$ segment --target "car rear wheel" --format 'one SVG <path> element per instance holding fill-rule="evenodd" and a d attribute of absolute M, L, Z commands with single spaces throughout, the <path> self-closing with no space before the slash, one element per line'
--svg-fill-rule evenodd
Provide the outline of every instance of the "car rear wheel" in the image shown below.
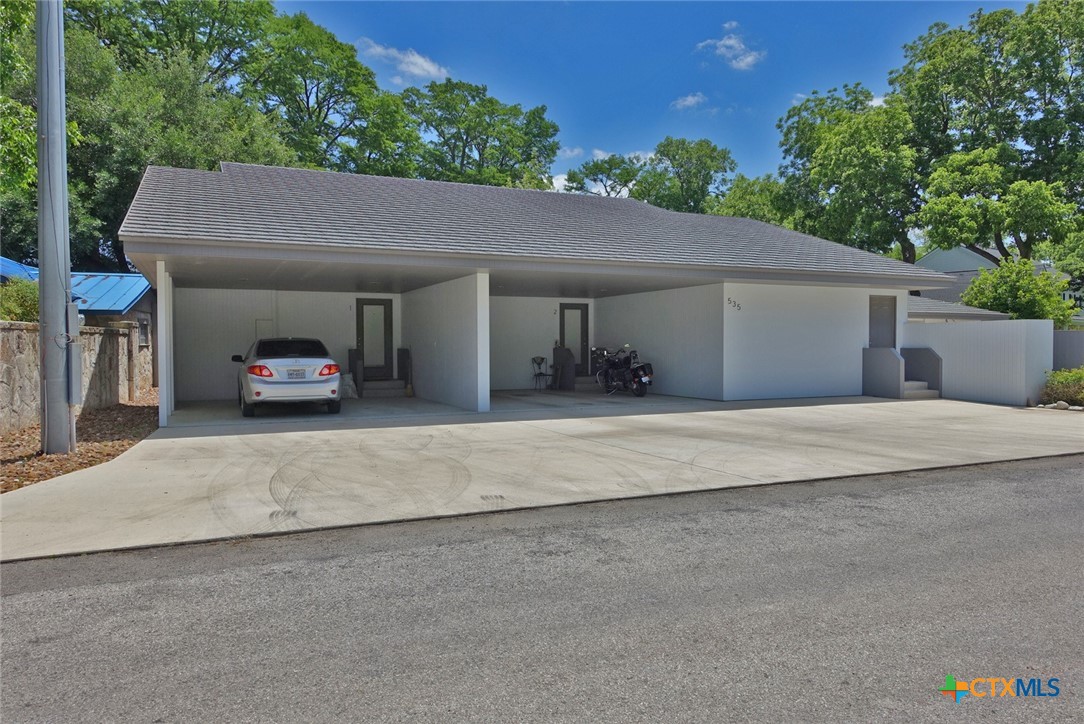
<path fill-rule="evenodd" d="M 327 407 L 328 413 L 333 414 L 338 414 L 341 409 L 341 400 L 335 400 L 327 403 Z"/>
<path fill-rule="evenodd" d="M 246 402 L 243 395 L 243 391 L 239 390 L 239 400 L 241 411 L 243 417 L 253 417 L 255 413 L 255 405 Z"/>

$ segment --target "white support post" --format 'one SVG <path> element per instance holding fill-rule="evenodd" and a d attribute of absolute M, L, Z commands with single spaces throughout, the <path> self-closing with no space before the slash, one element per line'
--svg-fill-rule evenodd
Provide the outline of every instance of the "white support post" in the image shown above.
<path fill-rule="evenodd" d="M 476 274 L 476 334 L 477 412 L 486 412 L 490 410 L 490 277 L 489 272 L 481 272 Z"/>
<path fill-rule="evenodd" d="M 168 427 L 169 417 L 174 410 L 173 321 L 173 282 L 163 260 L 158 260 L 156 270 L 157 292 L 157 316 L 158 320 L 157 339 L 157 347 L 159 390 L 159 427 Z"/>

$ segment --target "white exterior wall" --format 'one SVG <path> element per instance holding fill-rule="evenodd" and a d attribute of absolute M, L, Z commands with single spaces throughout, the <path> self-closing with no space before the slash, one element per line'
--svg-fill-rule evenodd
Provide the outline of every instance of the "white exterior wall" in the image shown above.
<path fill-rule="evenodd" d="M 340 292 L 314 292 L 180 288 L 175 290 L 175 332 L 174 347 L 176 395 L 180 401 L 235 399 L 237 391 L 237 364 L 230 361 L 232 354 L 244 354 L 259 335 L 278 336 L 315 337 L 323 341 L 332 357 L 346 370 L 348 359 L 347 350 L 356 344 L 356 325 L 355 302 L 356 298 L 390 298 L 393 302 L 393 346 L 399 348 L 401 339 L 400 306 L 399 295 Z"/>
<path fill-rule="evenodd" d="M 652 363 L 655 374 L 652 391 L 661 394 L 722 400 L 724 393 L 723 381 L 724 347 L 724 313 L 725 297 L 722 284 L 702 286 L 601 298 L 595 301 L 594 344 L 614 349 L 628 343 L 640 353 L 641 361 Z"/>
<path fill-rule="evenodd" d="M 489 407 L 490 375 L 490 339 L 489 273 L 480 273 L 419 289 L 402 295 L 403 344 L 411 350 L 414 393 L 419 397 L 475 411 L 487 411 Z"/>
<path fill-rule="evenodd" d="M 907 319 L 906 292 L 858 288 L 739 283 L 726 282 L 723 286 L 724 323 L 723 370 L 725 400 L 735 400 L 862 395 L 862 350 L 869 344 L 869 298 L 872 294 L 897 296 L 897 346 L 900 341 L 900 329 Z"/>
<path fill-rule="evenodd" d="M 1028 401 L 1037 402 L 1047 373 L 1053 366 L 1053 323 L 1049 320 L 960 321 L 951 325 L 908 324 L 903 328 L 904 347 L 931 347 L 942 359 L 942 398 L 1011 405 L 1026 405 Z"/>
<path fill-rule="evenodd" d="M 587 299 L 528 297 L 490 297 L 490 355 L 491 387 L 495 390 L 514 390 L 531 389 L 534 383 L 531 357 L 545 356 L 547 368 L 553 361 L 553 349 L 560 333 L 559 305 L 569 303 L 588 304 L 589 346 L 594 338 L 594 303 Z"/>

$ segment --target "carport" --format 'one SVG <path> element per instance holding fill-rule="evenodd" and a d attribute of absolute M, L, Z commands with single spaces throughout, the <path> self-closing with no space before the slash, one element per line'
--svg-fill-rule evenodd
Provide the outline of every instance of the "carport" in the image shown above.
<path fill-rule="evenodd" d="M 581 375 L 587 373 L 588 347 L 633 344 L 656 369 L 657 394 L 720 400 L 860 395 L 863 390 L 863 348 L 873 344 L 898 347 L 908 289 L 942 287 L 952 280 L 940 274 L 759 222 L 670 212 L 628 200 L 224 163 L 218 172 L 149 167 L 120 231 L 128 256 L 158 289 L 161 425 L 183 404 L 236 398 L 236 366 L 229 360 L 261 336 L 320 337 L 340 362 L 348 362 L 353 349 L 366 381 L 403 380 L 398 350 L 410 351 L 413 391 L 419 399 L 474 412 L 490 410 L 491 390 L 531 389 L 533 356 L 551 359 L 555 344 L 572 349 Z"/>

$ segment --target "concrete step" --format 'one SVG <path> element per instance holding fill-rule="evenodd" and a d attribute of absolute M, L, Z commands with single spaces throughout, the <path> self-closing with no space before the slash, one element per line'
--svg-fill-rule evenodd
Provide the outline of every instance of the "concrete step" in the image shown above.
<path fill-rule="evenodd" d="M 904 386 L 904 390 L 909 391 L 928 390 L 928 382 L 922 381 L 906 380 Z"/>
<path fill-rule="evenodd" d="M 366 390 L 385 389 L 403 389 L 405 386 L 405 380 L 364 380 L 362 383 Z"/>
<path fill-rule="evenodd" d="M 406 396 L 404 380 L 371 380 L 362 382 L 361 398 L 400 398 Z"/>
<path fill-rule="evenodd" d="M 910 390 L 904 390 L 903 399 L 940 399 L 940 394 L 938 390 L 922 389 L 914 389 Z"/>

